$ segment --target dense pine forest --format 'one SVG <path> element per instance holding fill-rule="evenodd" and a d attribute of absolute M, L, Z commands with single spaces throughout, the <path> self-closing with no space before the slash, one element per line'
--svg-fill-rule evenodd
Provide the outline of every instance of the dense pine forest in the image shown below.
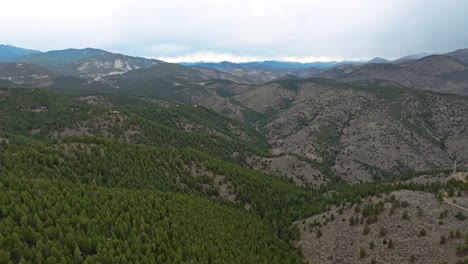
<path fill-rule="evenodd" d="M 201 106 L 180 104 L 159 98 L 124 95 L 97 95 L 99 103 L 90 102 L 89 98 L 65 95 L 43 89 L 0 89 L 0 263 L 257 263 L 303 263 L 300 249 L 293 245 L 301 233 L 293 222 L 340 207 L 350 207 L 361 202 L 362 198 L 381 195 L 396 190 L 411 190 L 428 192 L 440 197 L 443 192 L 455 193 L 468 190 L 468 183 L 454 180 L 443 182 L 421 183 L 405 181 L 422 174 L 408 174 L 377 181 L 351 185 L 341 182 L 324 163 L 314 163 L 317 169 L 327 173 L 328 183 L 316 188 L 297 184 L 282 175 L 257 171 L 247 162 L 250 157 L 272 158 L 267 141 L 261 128 L 255 128 L 250 124 L 231 119 Z"/>

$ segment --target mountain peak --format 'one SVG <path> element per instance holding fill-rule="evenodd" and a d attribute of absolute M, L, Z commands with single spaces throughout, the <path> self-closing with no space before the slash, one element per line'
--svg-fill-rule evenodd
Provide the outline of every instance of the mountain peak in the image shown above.
<path fill-rule="evenodd" d="M 380 57 L 376 57 L 371 60 L 367 62 L 369 63 L 389 63 L 390 61 L 386 59 Z"/>

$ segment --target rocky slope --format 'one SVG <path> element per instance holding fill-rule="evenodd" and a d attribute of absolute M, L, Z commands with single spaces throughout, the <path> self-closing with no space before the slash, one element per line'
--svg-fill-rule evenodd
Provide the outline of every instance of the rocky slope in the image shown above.
<path fill-rule="evenodd" d="M 35 87 L 46 87 L 55 84 L 53 80 L 57 75 L 53 71 L 43 67 L 32 64 L 22 63 L 0 63 L 0 80 L 5 80 L 20 86 Z"/>
<path fill-rule="evenodd" d="M 384 81 L 347 84 L 317 79 L 304 80 L 282 81 L 259 86 L 240 85 L 233 83 L 207 84 L 204 96 L 188 95 L 184 90 L 180 90 L 181 97 L 185 96 L 186 100 L 210 107 L 215 110 L 243 120 L 250 120 L 267 134 L 272 153 L 276 155 L 294 154 L 306 159 L 333 167 L 334 172 L 348 182 L 366 181 L 414 171 L 421 171 L 451 166 L 453 159 L 466 161 L 468 157 L 468 98 L 432 93 L 406 88 Z M 218 96 L 219 88 L 225 97 Z"/>
<path fill-rule="evenodd" d="M 304 259 L 310 263 L 457 263 L 466 259 L 466 252 L 462 249 L 467 247 L 468 237 L 468 222 L 465 218 L 468 213 L 468 209 L 459 208 L 438 199 L 432 194 L 428 193 L 402 190 L 392 192 L 386 195 L 365 199 L 360 205 L 356 204 L 333 208 L 326 213 L 302 220 L 296 223 L 301 231 L 301 235 L 296 245 L 302 249 Z M 468 201 L 468 193 L 464 192 L 454 199 L 459 203 Z"/>
<path fill-rule="evenodd" d="M 389 80 L 409 87 L 447 93 L 464 94 L 468 94 L 468 65 L 460 61 L 453 57 L 442 55 L 431 55 L 415 61 L 408 61 L 398 64 L 381 63 L 377 64 L 367 64 L 363 66 L 343 66 L 331 69 L 320 74 L 317 76 L 344 81 L 351 81 L 377 79 Z"/>
<path fill-rule="evenodd" d="M 69 75 L 76 76 L 88 79 L 99 80 L 105 76 L 121 74 L 135 69 L 146 68 L 165 63 L 158 60 L 127 56 L 125 55 L 109 53 L 101 53 L 91 57 L 76 61 L 57 70 L 60 72 Z"/>

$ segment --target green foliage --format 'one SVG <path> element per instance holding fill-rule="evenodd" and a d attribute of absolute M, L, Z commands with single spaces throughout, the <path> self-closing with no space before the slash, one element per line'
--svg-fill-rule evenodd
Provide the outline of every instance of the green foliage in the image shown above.
<path fill-rule="evenodd" d="M 403 213 L 401 218 L 404 220 L 409 220 L 410 219 L 408 211 L 405 210 Z"/>
<path fill-rule="evenodd" d="M 289 245 L 290 239 L 297 239 L 300 231 L 292 226 L 293 222 L 325 211 L 332 206 L 353 205 L 361 202 L 362 198 L 401 189 L 436 193 L 446 188 L 462 191 L 468 189 L 468 185 L 454 181 L 426 184 L 395 182 L 383 182 L 347 185 L 337 179 L 316 189 L 296 185 L 281 177 L 262 173 L 241 166 L 251 155 L 268 156 L 265 137 L 250 126 L 221 116 L 205 108 L 182 105 L 163 108 L 136 96 L 111 95 L 107 98 L 114 104 L 113 108 L 93 106 L 43 90 L 1 90 L 0 109 L 0 262 L 32 262 L 123 263 L 128 262 L 165 263 L 297 263 L 302 261 Z M 365 224 L 365 228 L 376 222 L 378 216 L 383 210 L 383 203 L 355 207 L 357 215 L 350 218 L 350 225 Z M 330 178 L 336 177 L 328 164 L 309 162 Z M 85 130 L 87 137 L 56 135 L 67 129 Z M 336 141 L 338 130 L 331 124 L 332 135 L 321 135 L 329 143 L 339 145 Z M 181 122 L 193 124 L 198 128 L 193 131 L 185 131 Z M 401 206 L 396 199 L 393 205 Z M 168 87 L 166 93 L 174 93 Z M 317 237 L 322 235 L 318 228 Z"/>
<path fill-rule="evenodd" d="M 363 235 L 368 235 L 369 234 L 371 230 L 369 226 L 367 225 L 365 225 L 363 229 Z"/>
<path fill-rule="evenodd" d="M 330 123 L 322 126 L 319 130 L 314 133 L 314 136 L 320 144 L 317 148 L 317 150 L 324 159 L 327 164 L 334 164 L 336 155 L 339 150 L 339 145 L 340 141 L 341 133 L 335 123 Z"/>
<path fill-rule="evenodd" d="M 446 237 L 447 236 L 444 235 L 440 236 L 440 244 L 446 244 Z"/>
<path fill-rule="evenodd" d="M 392 239 L 391 238 L 388 242 L 387 247 L 390 249 L 394 249 L 394 243 Z"/>
<path fill-rule="evenodd" d="M 102 107 L 88 105 L 58 94 L 38 89 L 2 89 L 6 94 L 3 98 L 0 105 L 0 131 L 30 136 L 43 140 L 54 140 L 63 137 L 58 134 L 68 130 L 70 134 L 90 135 L 113 138 L 131 142 L 161 147 L 193 148 L 214 156 L 244 164 L 247 156 L 252 155 L 268 156 L 266 149 L 267 145 L 265 137 L 249 126 L 238 121 L 229 119 L 202 107 L 182 106 L 178 107 L 174 106 L 166 109 L 153 104 L 149 105 L 141 104 L 137 106 L 110 109 Z M 202 130 L 193 132 L 185 131 L 177 126 L 183 119 L 204 128 Z M 111 99 L 123 101 L 128 100 L 141 102 L 130 96 L 124 98 L 114 95 Z M 119 112 L 119 114 L 111 114 L 110 110 Z"/>
<path fill-rule="evenodd" d="M 457 247 L 457 248 L 456 252 L 458 256 L 464 256 L 468 255 L 468 245 L 460 245 L 458 246 Z"/>
<path fill-rule="evenodd" d="M 423 237 L 426 236 L 427 233 L 425 229 L 423 228 L 421 228 L 419 234 L 419 236 Z"/>
<path fill-rule="evenodd" d="M 322 229 L 317 229 L 316 238 L 320 238 L 323 234 L 321 230 Z"/>
<path fill-rule="evenodd" d="M 45 90 L 37 89 L 0 89 L 6 94 L 2 100 L 0 97 L 0 131 L 8 132 L 25 135 L 29 135 L 33 134 L 36 138 L 47 138 L 52 132 L 62 130 L 88 118 L 88 113 L 92 108 L 89 106 Z M 93 114 L 96 114 L 101 111 L 96 109 Z"/>
<path fill-rule="evenodd" d="M 465 220 L 466 219 L 465 215 L 461 212 L 457 212 L 457 214 L 455 214 L 455 218 L 456 218 L 461 221 Z"/>
<path fill-rule="evenodd" d="M 104 263 L 113 262 L 153 263 L 163 260 L 167 263 L 191 262 L 204 263 L 216 262 L 245 263 L 300 263 L 301 259 L 290 250 L 288 244 L 278 239 L 269 226 L 264 224 L 255 214 L 211 200 L 180 194 L 103 188 L 71 183 L 67 181 L 57 181 L 11 177 L 0 177 L 0 211 L 1 215 L 0 228 L 0 259 L 17 263 L 21 259 L 30 262 L 54 261 L 100 262 Z"/>
<path fill-rule="evenodd" d="M 296 81 L 298 80 L 282 80 L 277 82 L 278 83 L 284 88 L 287 90 L 292 91 L 298 91 L 300 87 L 299 84 L 300 82 Z"/>
<path fill-rule="evenodd" d="M 386 228 L 382 226 L 382 228 L 381 226 L 379 230 L 379 234 L 382 238 L 383 237 L 387 235 L 387 230 Z"/>
<path fill-rule="evenodd" d="M 226 98 L 234 96 L 235 94 L 234 92 L 228 89 L 221 87 L 216 89 L 216 93 L 218 96 Z"/>
<path fill-rule="evenodd" d="M 364 248 L 362 247 L 360 247 L 360 249 L 359 254 L 360 258 L 365 258 L 366 256 L 366 252 Z"/>

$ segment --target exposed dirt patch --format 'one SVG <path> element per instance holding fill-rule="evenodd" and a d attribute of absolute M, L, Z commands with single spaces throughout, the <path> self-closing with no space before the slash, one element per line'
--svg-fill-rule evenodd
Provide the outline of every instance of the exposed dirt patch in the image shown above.
<path fill-rule="evenodd" d="M 193 163 L 189 166 L 185 164 L 185 169 L 189 172 L 190 176 L 196 179 L 198 181 L 189 183 L 187 184 L 192 184 L 191 188 L 201 188 L 205 192 L 210 195 L 217 196 L 225 199 L 232 202 L 237 202 L 237 197 L 234 192 L 232 184 L 227 180 L 225 175 L 218 174 L 214 173 L 206 168 L 205 164 L 197 163 Z M 181 185 L 186 187 L 187 183 L 183 183 Z"/>
<path fill-rule="evenodd" d="M 38 107 L 31 109 L 31 111 L 37 113 L 44 112 L 48 111 L 48 107 L 44 106 L 39 106 L 41 107 Z"/>
<path fill-rule="evenodd" d="M 92 95 L 94 96 L 82 96 L 77 99 L 81 101 L 90 104 L 90 105 L 103 106 L 109 107 L 113 105 L 108 99 L 102 96 L 98 96 Z"/>
<path fill-rule="evenodd" d="M 313 187 L 317 187 L 328 182 L 328 180 L 319 170 L 315 169 L 308 163 L 304 161 L 300 160 L 296 157 L 291 155 L 286 155 L 278 157 L 270 158 L 266 158 L 255 156 L 247 160 L 248 164 L 256 170 L 268 173 L 271 173 L 284 176 L 284 177 L 292 179 L 296 184 L 301 185 L 308 185 Z"/>
<path fill-rule="evenodd" d="M 116 111 L 110 111 L 105 113 L 90 113 L 90 118 L 87 120 L 66 128 L 60 131 L 55 131 L 51 133 L 51 137 L 62 139 L 69 136 L 93 136 L 104 137 L 121 140 L 128 142 L 132 142 L 133 138 L 140 133 L 140 129 L 138 125 L 129 123 L 127 116 Z"/>

